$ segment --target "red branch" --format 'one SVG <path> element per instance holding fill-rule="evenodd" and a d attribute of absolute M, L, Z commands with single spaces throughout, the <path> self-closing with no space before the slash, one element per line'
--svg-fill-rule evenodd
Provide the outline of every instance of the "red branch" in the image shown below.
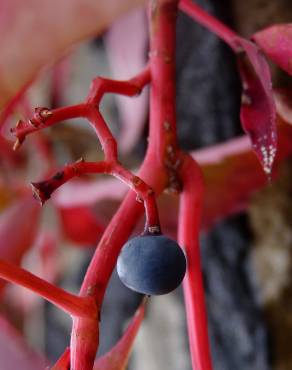
<path fill-rule="evenodd" d="M 232 30 L 223 23 L 205 11 L 200 7 L 190 0 L 181 0 L 179 4 L 179 8 L 196 21 L 200 24 L 208 29 L 213 33 L 214 33 L 220 38 L 226 42 L 235 52 L 239 52 L 241 48 L 240 47 L 237 42 L 239 36 Z"/>
<path fill-rule="evenodd" d="M 66 312 L 73 316 L 80 317 L 96 317 L 96 313 L 97 311 L 95 303 L 93 299 L 89 297 L 79 297 L 69 293 L 55 286 L 19 267 L 13 264 L 0 260 L 0 277 L 5 280 L 22 286 L 34 292 L 57 306 Z"/>
<path fill-rule="evenodd" d="M 59 359 L 57 361 L 53 367 L 52 366 L 51 370 L 70 370 L 70 348 L 66 348 L 66 349 Z"/>

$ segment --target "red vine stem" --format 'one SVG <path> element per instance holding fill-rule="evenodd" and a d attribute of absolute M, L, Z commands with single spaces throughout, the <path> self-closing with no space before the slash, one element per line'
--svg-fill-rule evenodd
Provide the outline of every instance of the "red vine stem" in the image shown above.
<path fill-rule="evenodd" d="M 223 23 L 211 15 L 209 14 L 196 4 L 190 0 L 181 0 L 179 4 L 179 8 L 188 15 L 195 20 L 200 24 L 208 29 L 213 33 L 214 33 L 220 38 L 226 42 L 235 52 L 239 52 L 239 45 L 237 44 L 237 40 L 239 36 L 232 30 Z"/>
<path fill-rule="evenodd" d="M 51 370 L 69 370 L 70 368 L 70 348 L 66 348 L 66 349 L 59 359 L 57 361 L 53 367 L 51 367 Z"/>
<path fill-rule="evenodd" d="M 202 274 L 199 241 L 199 236 L 203 195 L 203 181 L 201 171 L 198 165 L 190 156 L 186 156 L 181 172 L 184 185 L 183 192 L 180 199 L 178 239 L 179 244 L 185 248 L 188 264 L 187 273 L 183 283 L 190 346 L 193 369 L 200 370 L 212 370 L 212 365 L 209 345 L 207 320 L 205 306 L 204 290 Z M 196 187 L 194 190 L 194 183 Z"/>
<path fill-rule="evenodd" d="M 94 300 L 89 297 L 79 297 L 69 293 L 57 287 L 21 268 L 13 264 L 0 260 L 0 277 L 5 280 L 14 283 L 31 290 L 73 316 L 82 317 L 96 317 L 96 306 Z"/>
<path fill-rule="evenodd" d="M 150 103 L 150 132 L 149 145 L 146 157 L 139 173 L 139 177 L 152 186 L 157 195 L 169 184 L 170 165 L 177 164 L 175 120 L 175 67 L 174 63 L 175 49 L 175 26 L 177 6 L 177 1 L 160 1 L 150 1 L 151 48 L 150 55 L 151 80 Z M 102 302 L 105 290 L 114 267 L 121 247 L 128 238 L 141 213 L 141 206 L 135 201 L 133 194 L 129 193 L 107 228 L 98 246 L 85 276 L 80 293 L 81 295 L 90 293 L 96 298 L 99 307 Z M 93 350 L 92 342 L 87 337 L 87 343 L 78 341 L 75 332 L 83 333 L 85 338 L 87 329 L 82 320 L 73 320 L 73 326 L 71 340 L 71 367 L 75 370 L 92 370 L 92 363 L 82 367 L 85 358 L 90 359 L 89 350 Z M 170 164 L 168 168 L 165 164 L 165 160 Z M 169 185 L 175 185 L 173 179 Z M 172 150 L 166 149 L 171 146 Z"/>

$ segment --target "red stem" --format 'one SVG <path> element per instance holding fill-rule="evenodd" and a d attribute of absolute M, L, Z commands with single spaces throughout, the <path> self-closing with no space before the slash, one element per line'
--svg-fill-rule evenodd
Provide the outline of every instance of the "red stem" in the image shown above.
<path fill-rule="evenodd" d="M 53 367 L 49 370 L 70 370 L 70 348 L 66 348 L 66 349 L 59 359 L 57 361 Z"/>
<path fill-rule="evenodd" d="M 239 46 L 237 42 L 239 35 L 237 34 L 223 23 L 205 11 L 200 7 L 196 4 L 190 0 L 181 0 L 179 4 L 179 8 L 188 15 L 195 20 L 200 24 L 208 29 L 213 33 L 214 33 L 220 38 L 224 41 L 237 53 Z"/>
<path fill-rule="evenodd" d="M 185 248 L 188 264 L 187 273 L 183 283 L 190 346 L 193 369 L 200 370 L 212 370 L 212 364 L 210 354 L 205 304 L 203 280 L 200 260 L 201 262 L 199 242 L 199 234 L 201 217 L 203 194 L 203 183 L 201 171 L 198 165 L 190 156 L 186 156 L 181 172 L 184 185 L 183 192 L 180 199 L 178 239 L 179 244 Z"/>
<path fill-rule="evenodd" d="M 150 2 L 151 49 L 150 56 L 151 79 L 150 134 L 149 145 L 146 157 L 139 172 L 139 176 L 154 189 L 157 196 L 167 186 L 169 171 L 169 164 L 178 163 L 175 124 L 175 27 L 177 7 L 177 1 L 170 1 L 160 0 Z M 113 270 L 120 250 L 123 244 L 128 238 L 141 214 L 142 208 L 135 200 L 133 194 L 129 193 L 108 226 L 98 246 L 87 271 L 80 291 L 81 295 L 91 293 L 96 299 L 98 306 L 102 304 L 104 293 Z M 82 362 L 86 348 L 93 350 L 92 341 L 85 344 L 74 340 L 76 331 L 85 335 L 88 329 L 82 320 L 74 320 L 71 344 L 71 365 L 74 370 L 92 370 L 92 364 L 88 363 L 83 367 Z M 171 152 L 167 147 L 173 148 Z"/>
<path fill-rule="evenodd" d="M 96 306 L 94 300 L 89 297 L 79 297 L 69 293 L 57 287 L 21 268 L 17 266 L 4 261 L 0 259 L 0 277 L 5 280 L 22 286 L 34 292 L 57 306 L 66 312 L 73 316 L 80 317 L 96 317 Z"/>

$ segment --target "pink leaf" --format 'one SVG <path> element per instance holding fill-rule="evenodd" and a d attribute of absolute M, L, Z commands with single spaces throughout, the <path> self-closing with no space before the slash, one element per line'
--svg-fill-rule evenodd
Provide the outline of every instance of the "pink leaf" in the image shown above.
<path fill-rule="evenodd" d="M 28 347 L 21 336 L 4 318 L 0 316 L 0 355 L 1 363 L 0 367 L 4 370 L 14 370 L 18 369 L 25 370 L 36 370 L 45 369 L 47 364 L 45 359 L 40 355 L 35 352 Z"/>
<path fill-rule="evenodd" d="M 106 48 L 109 58 L 110 65 L 113 73 L 113 77 L 117 79 L 127 79 L 132 77 L 136 73 L 140 72 L 144 67 L 146 60 L 147 38 L 148 40 L 147 27 L 147 22 L 145 8 L 135 10 L 116 20 L 107 33 L 105 38 L 106 44 Z M 133 98 L 116 96 L 119 111 L 122 123 L 121 133 L 119 140 L 119 147 L 122 152 L 129 152 L 137 142 L 142 132 L 146 117 L 148 97 L 147 91 L 143 91 L 139 97 Z"/>
<path fill-rule="evenodd" d="M 129 358 L 133 345 L 136 336 L 141 324 L 144 317 L 145 309 L 145 304 L 146 300 L 144 300 L 136 312 L 124 334 L 117 344 L 107 353 L 101 357 L 96 360 L 94 366 L 94 370 L 125 370 L 127 366 Z"/>
<path fill-rule="evenodd" d="M 269 27 L 258 32 L 253 35 L 253 39 L 270 59 L 278 65 L 284 70 L 292 76 L 292 23 L 288 24 L 280 24 Z"/>
<path fill-rule="evenodd" d="M 241 111 L 240 115 L 242 124 L 245 131 L 250 137 L 253 147 L 259 159 L 266 174 L 270 176 L 276 153 L 277 147 L 276 114 L 276 109 L 273 97 L 271 78 L 269 67 L 265 59 L 259 51 L 255 44 L 245 39 L 239 38 L 238 43 L 243 49 L 245 53 L 238 53 L 238 63 L 243 87 L 242 98 Z"/>
<path fill-rule="evenodd" d="M 49 1 L 43 0 L 2 0 L 0 8 L 1 59 L 0 64 L 1 75 L 0 80 L 0 109 L 25 85 L 34 78 L 41 68 L 53 62 L 71 48 L 75 44 L 101 33 L 120 15 L 130 9 L 143 4 L 144 0 L 126 0 L 122 1 L 112 0 L 103 1 L 89 0 L 77 0 L 65 1 L 53 0 Z"/>

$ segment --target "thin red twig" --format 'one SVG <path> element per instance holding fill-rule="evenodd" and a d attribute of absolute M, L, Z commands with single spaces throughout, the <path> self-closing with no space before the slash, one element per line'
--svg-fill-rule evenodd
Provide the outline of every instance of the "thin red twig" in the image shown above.
<path fill-rule="evenodd" d="M 205 11 L 191 0 L 181 0 L 179 4 L 179 8 L 197 22 L 208 29 L 213 33 L 214 33 L 220 38 L 226 42 L 235 52 L 239 51 L 239 46 L 237 43 L 237 39 L 239 36 L 232 30 L 219 20 L 211 15 Z"/>

